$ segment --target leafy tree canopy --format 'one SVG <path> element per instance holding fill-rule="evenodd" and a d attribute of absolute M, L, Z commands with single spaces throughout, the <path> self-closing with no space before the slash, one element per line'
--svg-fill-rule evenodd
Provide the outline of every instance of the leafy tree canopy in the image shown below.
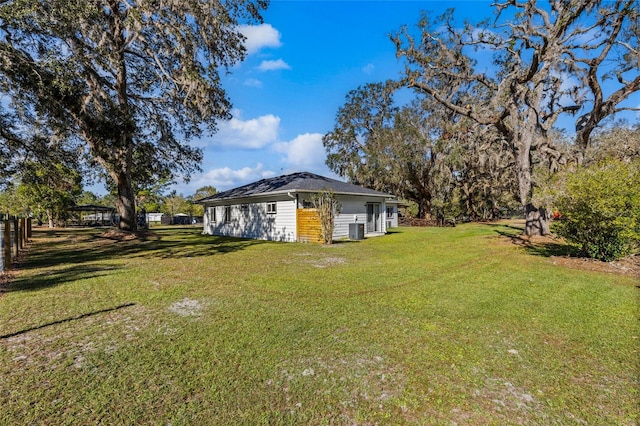
<path fill-rule="evenodd" d="M 55 226 L 56 221 L 62 221 L 66 219 L 68 209 L 82 193 L 80 174 L 75 170 L 60 163 L 37 163 L 33 162 L 26 164 L 19 184 L 16 191 L 17 195 L 28 209 L 26 213 L 30 213 L 37 217 L 46 216 L 50 227 Z"/>
<path fill-rule="evenodd" d="M 533 153 L 554 159 L 553 164 L 556 168 L 567 161 L 553 144 L 550 134 L 560 114 L 580 114 L 577 123 L 577 144 L 584 152 L 594 130 L 606 118 L 628 108 L 621 103 L 640 88 L 640 76 L 637 71 L 640 63 L 640 49 L 638 25 L 639 13 L 636 0 L 598 1 L 579 2 L 560 0 L 543 3 L 532 0 L 526 2 L 508 1 L 495 3 L 496 19 L 476 23 L 457 24 L 453 9 L 435 19 L 425 13 L 418 23 L 418 34 L 406 27 L 392 37 L 398 54 L 406 63 L 404 85 L 430 97 L 458 116 L 467 117 L 480 125 L 495 128 L 513 157 L 518 199 L 525 211 L 529 213 L 527 233 L 545 232 L 548 227 L 536 208 L 531 204 L 533 189 Z M 492 56 L 492 66 L 479 65 L 477 59 L 481 56 Z M 472 94 L 472 102 L 464 102 L 467 94 Z"/>
<path fill-rule="evenodd" d="M 196 201 L 201 200 L 201 199 L 215 195 L 218 192 L 216 188 L 210 185 L 206 185 L 197 189 L 193 195 L 193 200 Z"/>
<path fill-rule="evenodd" d="M 117 204 L 121 229 L 136 229 L 134 182 L 148 183 L 159 178 L 188 177 L 198 168 L 201 152 L 187 144 L 188 139 L 205 131 L 215 132 L 216 120 L 229 118 L 231 104 L 220 84 L 219 69 L 231 67 L 245 57 L 244 38 L 238 31 L 238 23 L 261 21 L 260 11 L 268 6 L 265 0 L 194 1 L 144 0 L 133 2 L 114 0 L 96 0 L 79 3 L 69 0 L 12 0 L 0 2 L 0 92 L 11 99 L 9 110 L 0 116 L 11 124 L 0 135 L 5 146 L 30 143 L 30 138 L 23 134 L 25 129 L 41 129 L 61 140 L 78 140 L 90 153 L 93 160 L 103 168 L 114 181 L 118 194 Z"/>

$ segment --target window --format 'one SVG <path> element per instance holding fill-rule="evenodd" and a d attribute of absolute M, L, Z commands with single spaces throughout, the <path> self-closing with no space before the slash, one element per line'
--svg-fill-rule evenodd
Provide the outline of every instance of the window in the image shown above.
<path fill-rule="evenodd" d="M 394 214 L 394 210 L 393 207 L 387 207 L 386 210 L 386 214 L 387 218 L 393 218 Z"/>
<path fill-rule="evenodd" d="M 270 202 L 268 203 L 267 204 L 267 214 L 276 214 L 277 210 L 276 206 L 276 202 Z"/>
<path fill-rule="evenodd" d="M 224 206 L 224 221 L 227 222 L 231 221 L 231 207 L 229 206 Z"/>
<path fill-rule="evenodd" d="M 210 222 L 214 223 L 217 222 L 216 213 L 217 208 L 215 207 L 210 207 L 209 210 L 209 216 Z"/>

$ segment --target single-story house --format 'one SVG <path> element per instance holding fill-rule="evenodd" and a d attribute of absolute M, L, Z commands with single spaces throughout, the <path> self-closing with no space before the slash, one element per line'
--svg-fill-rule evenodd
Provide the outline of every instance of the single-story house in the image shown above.
<path fill-rule="evenodd" d="M 265 179 L 196 201 L 204 206 L 204 226 L 203 233 L 212 235 L 293 242 L 298 241 L 317 241 L 319 236 L 308 230 L 310 218 L 315 211 L 310 200 L 311 196 L 321 191 L 332 190 L 341 205 L 341 209 L 335 220 L 334 239 L 349 238 L 350 234 L 355 228 L 349 224 L 362 224 L 364 237 L 385 234 L 388 228 L 398 226 L 397 202 L 392 195 L 333 179 L 306 172 L 301 172 Z"/>

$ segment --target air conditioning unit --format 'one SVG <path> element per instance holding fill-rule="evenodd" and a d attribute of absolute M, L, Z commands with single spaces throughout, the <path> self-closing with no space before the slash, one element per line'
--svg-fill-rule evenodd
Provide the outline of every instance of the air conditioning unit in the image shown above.
<path fill-rule="evenodd" d="M 363 240 L 364 238 L 364 224 L 360 223 L 350 223 L 349 226 L 349 239 L 354 240 Z"/>

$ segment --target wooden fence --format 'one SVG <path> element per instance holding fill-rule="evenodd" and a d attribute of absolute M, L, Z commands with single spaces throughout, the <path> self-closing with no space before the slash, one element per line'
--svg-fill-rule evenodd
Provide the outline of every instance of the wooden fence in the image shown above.
<path fill-rule="evenodd" d="M 303 242 L 321 243 L 323 242 L 321 230 L 321 224 L 319 215 L 317 209 L 297 209 L 296 214 L 298 241 Z"/>
<path fill-rule="evenodd" d="M 17 257 L 20 251 L 25 248 L 26 244 L 32 237 L 32 228 L 31 219 L 10 219 L 0 220 L 0 272 L 11 269 L 11 265 Z"/>

